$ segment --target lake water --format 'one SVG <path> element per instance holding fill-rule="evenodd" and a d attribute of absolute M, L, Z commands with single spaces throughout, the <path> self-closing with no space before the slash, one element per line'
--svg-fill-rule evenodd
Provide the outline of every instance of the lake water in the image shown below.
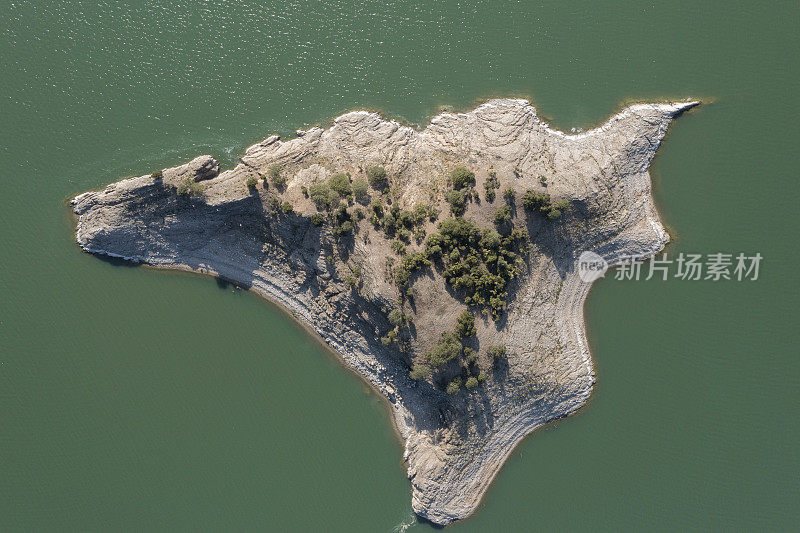
<path fill-rule="evenodd" d="M 696 97 L 708 104 L 676 121 L 653 164 L 655 193 L 665 222 L 676 237 L 668 253 L 762 253 L 761 278 L 750 282 L 601 280 L 591 292 L 585 312 L 599 379 L 591 404 L 578 415 L 542 430 L 518 447 L 473 517 L 452 527 L 453 531 L 573 530 L 794 529 L 800 516 L 799 400 L 797 252 L 800 43 L 798 2 L 464 2 L 272 2 L 228 1 L 64 2 L 22 0 L 0 6 L 0 148 L 2 152 L 0 234 L 0 530 L 260 530 L 393 531 L 411 523 L 410 489 L 384 404 L 313 339 L 272 305 L 209 278 L 116 265 L 85 254 L 75 245 L 67 198 L 130 174 L 143 174 L 208 152 L 230 167 L 245 147 L 275 132 L 285 135 L 355 108 L 381 109 L 387 116 L 422 126 L 442 105 L 464 110 L 491 96 L 528 96 L 552 123 L 565 130 L 596 126 L 628 101 Z M 409 530 L 431 529 L 415 522 Z"/>

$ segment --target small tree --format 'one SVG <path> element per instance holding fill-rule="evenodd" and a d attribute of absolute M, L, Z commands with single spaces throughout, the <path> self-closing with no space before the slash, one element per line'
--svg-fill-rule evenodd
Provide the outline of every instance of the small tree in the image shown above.
<path fill-rule="evenodd" d="M 418 381 L 427 379 L 431 374 L 431 369 L 429 365 L 423 364 L 414 364 L 409 374 L 410 378 Z"/>
<path fill-rule="evenodd" d="M 509 203 L 513 202 L 515 197 L 515 193 L 514 189 L 509 187 L 504 190 L 503 195 L 507 203 Z"/>
<path fill-rule="evenodd" d="M 494 219 L 496 224 L 500 225 L 509 222 L 511 219 L 511 210 L 510 206 L 506 205 L 497 209 L 494 214 Z"/>
<path fill-rule="evenodd" d="M 314 184 L 309 187 L 309 196 L 319 210 L 326 209 L 331 207 L 334 199 L 338 199 L 338 194 L 337 194 L 331 190 L 327 183 L 317 183 L 319 184 Z"/>
<path fill-rule="evenodd" d="M 436 367 L 441 366 L 447 362 L 460 355 L 462 350 L 462 346 L 456 337 L 451 333 L 443 333 L 436 345 L 428 352 L 427 356 L 428 362 L 431 366 Z"/>
<path fill-rule="evenodd" d="M 541 211 L 545 211 L 549 209 L 551 202 L 549 194 L 545 193 L 541 193 L 531 190 L 527 190 L 524 194 L 522 199 L 523 207 L 527 210 L 532 211 L 536 210 Z"/>
<path fill-rule="evenodd" d="M 477 331 L 474 322 L 474 316 L 468 310 L 464 310 L 458 317 L 455 332 L 456 336 L 461 339 L 472 337 L 476 335 Z"/>
<path fill-rule="evenodd" d="M 396 240 L 391 241 L 391 247 L 394 252 L 398 255 L 404 255 L 406 252 L 406 248 L 404 244 L 399 240 L 395 239 Z"/>
<path fill-rule="evenodd" d="M 291 203 L 287 201 L 284 201 L 281 207 L 284 214 L 289 214 L 293 212 L 293 207 Z"/>
<path fill-rule="evenodd" d="M 445 194 L 445 199 L 450 205 L 452 214 L 455 216 L 459 216 L 463 215 L 466 209 L 466 196 L 463 190 L 457 189 L 449 191 Z"/>
<path fill-rule="evenodd" d="M 321 226 L 324 222 L 325 218 L 324 217 L 321 213 L 315 213 L 311 215 L 310 219 L 312 223 L 316 226 Z"/>
<path fill-rule="evenodd" d="M 328 186 L 340 196 L 344 198 L 352 194 L 349 177 L 343 173 L 336 173 L 329 178 L 328 182 Z"/>
<path fill-rule="evenodd" d="M 274 186 L 281 190 L 285 187 L 287 180 L 286 176 L 283 175 L 282 171 L 282 167 L 277 163 L 273 163 L 268 170 L 268 175 L 270 180 Z"/>
<path fill-rule="evenodd" d="M 247 178 L 246 183 L 247 188 L 251 190 L 255 188 L 257 184 L 257 179 L 255 176 L 251 176 Z"/>
<path fill-rule="evenodd" d="M 163 172 L 162 170 L 158 170 L 151 173 L 151 178 L 153 178 L 155 180 L 159 180 L 163 178 Z"/>
<path fill-rule="evenodd" d="M 372 166 L 367 171 L 367 177 L 371 186 L 377 190 L 383 190 L 387 187 L 388 183 L 387 175 L 386 171 L 383 167 L 379 166 Z"/>
<path fill-rule="evenodd" d="M 395 308 L 388 313 L 388 319 L 391 324 L 395 326 L 401 325 L 405 321 L 405 317 L 400 309 Z"/>
<path fill-rule="evenodd" d="M 362 179 L 355 179 L 352 184 L 352 188 L 353 194 L 356 200 L 365 205 L 369 200 L 368 188 L 368 184 L 366 180 Z"/>
<path fill-rule="evenodd" d="M 496 345 L 488 348 L 487 355 L 494 361 L 506 356 L 507 350 L 506 345 Z"/>
<path fill-rule="evenodd" d="M 471 390 L 477 388 L 479 384 L 478 380 L 473 376 L 471 376 L 466 380 L 465 385 L 466 389 Z"/>
<path fill-rule="evenodd" d="M 455 378 L 447 385 L 446 390 L 447 394 L 451 394 L 452 395 L 457 394 L 460 390 L 462 382 L 460 378 Z"/>
<path fill-rule="evenodd" d="M 475 185 L 475 174 L 463 166 L 458 166 L 451 171 L 450 178 L 454 189 L 460 190 Z"/>
<path fill-rule="evenodd" d="M 198 195 L 202 193 L 202 186 L 191 178 L 187 177 L 180 182 L 176 187 L 176 191 L 178 195 L 187 196 Z"/>

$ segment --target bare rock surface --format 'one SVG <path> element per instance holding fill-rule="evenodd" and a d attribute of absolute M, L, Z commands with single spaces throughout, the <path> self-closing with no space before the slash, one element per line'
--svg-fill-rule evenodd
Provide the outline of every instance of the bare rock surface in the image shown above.
<path fill-rule="evenodd" d="M 190 270 L 224 277 L 277 302 L 319 333 L 344 361 L 389 400 L 396 426 L 404 443 L 415 513 L 442 526 L 470 515 L 515 445 L 539 426 L 577 411 L 589 399 L 595 379 L 583 321 L 583 304 L 590 288 L 576 273 L 576 260 L 583 251 L 594 251 L 613 265 L 628 256 L 652 257 L 669 241 L 653 202 L 648 167 L 672 119 L 697 102 L 638 104 L 624 109 L 599 128 L 571 135 L 550 129 L 526 100 L 491 100 L 467 113 L 441 113 L 420 131 L 360 110 L 342 115 L 327 129 L 314 127 L 285 142 L 274 135 L 248 148 L 235 167 L 222 173 L 212 156 L 201 156 L 184 165 L 162 171 L 162 178 L 147 175 L 117 182 L 100 191 L 81 194 L 72 200 L 78 220 L 76 242 L 88 252 L 105 254 L 160 267 Z M 411 281 L 412 297 L 403 298 L 387 263 L 403 260 L 393 251 L 390 239 L 371 223 L 367 204 L 363 220 L 353 215 L 354 230 L 347 235 L 332 235 L 331 214 L 320 227 L 310 221 L 317 208 L 306 194 L 309 187 L 343 171 L 353 180 L 364 179 L 367 168 L 378 165 L 386 169 L 390 188 L 384 193 L 370 189 L 371 200 L 408 210 L 424 203 L 439 210 L 438 220 L 426 220 L 421 229 L 431 235 L 447 213 L 448 174 L 461 164 L 475 173 L 477 198 L 468 204 L 464 218 L 482 227 L 494 227 L 494 212 L 507 201 L 502 191 L 513 189 L 511 228 L 524 229 L 529 237 L 519 272 L 508 285 L 507 306 L 498 318 L 476 312 L 476 335 L 470 342 L 478 358 L 468 365 L 454 363 L 426 381 L 409 378 L 410 366 L 421 361 L 443 332 L 452 330 L 458 314 L 466 308 L 462 294 L 448 285 L 435 262 L 415 273 Z M 526 211 L 520 200 L 527 190 L 544 192 L 569 204 L 557 221 Z M 447 395 L 442 382 L 465 370 L 486 378 L 477 388 Z M 380 342 L 393 327 L 386 314 L 400 305 L 410 320 L 400 344 Z M 261 180 L 277 167 L 287 181 L 282 188 Z M 485 181 L 498 179 L 497 199 L 491 202 L 483 197 Z M 507 346 L 506 359 L 490 360 L 488 346 Z M 196 184 L 188 194 L 178 194 L 176 189 L 187 177 Z M 423 243 L 407 242 L 408 253 L 425 249 Z"/>

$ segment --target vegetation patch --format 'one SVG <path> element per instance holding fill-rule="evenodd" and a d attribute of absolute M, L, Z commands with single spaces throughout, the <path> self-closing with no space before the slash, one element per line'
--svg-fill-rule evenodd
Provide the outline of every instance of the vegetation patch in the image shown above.
<path fill-rule="evenodd" d="M 491 314 L 496 320 L 506 307 L 507 285 L 518 273 L 523 262 L 518 252 L 526 246 L 529 238 L 527 230 L 512 230 L 509 235 L 501 236 L 496 230 L 489 228 L 481 229 L 472 222 L 460 217 L 444 219 L 439 225 L 439 232 L 429 235 L 426 241 L 426 252 L 429 258 L 441 263 L 443 275 L 450 286 L 465 293 L 465 302 Z"/>
<path fill-rule="evenodd" d="M 569 207 L 569 202 L 564 199 L 554 201 L 548 193 L 538 192 L 531 190 L 527 190 L 523 196 L 523 206 L 527 211 L 538 212 L 549 219 L 554 220 L 561 218 L 563 211 Z"/>

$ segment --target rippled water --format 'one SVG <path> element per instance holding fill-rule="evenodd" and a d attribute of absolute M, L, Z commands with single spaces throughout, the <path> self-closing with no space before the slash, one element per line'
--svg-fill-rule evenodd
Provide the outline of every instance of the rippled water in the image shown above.
<path fill-rule="evenodd" d="M 800 137 L 794 98 L 800 87 L 796 1 L 746 6 L 727 3 L 556 2 L 215 2 L 182 0 L 174 2 L 13 2 L 0 7 L 0 147 L 3 157 L 0 232 L 0 522 L 5 530 L 217 529 L 389 531 L 429 529 L 413 521 L 401 453 L 381 402 L 280 311 L 241 291 L 201 277 L 121 266 L 79 252 L 65 199 L 123 176 L 181 163 L 199 153 L 211 153 L 230 166 L 247 146 L 274 132 L 286 135 L 354 108 L 380 109 L 387 115 L 420 126 L 442 105 L 465 108 L 494 95 L 532 97 L 543 114 L 564 129 L 595 126 L 627 101 L 693 96 L 710 103 L 676 122 L 653 166 L 656 194 L 665 221 L 677 236 L 668 253 L 761 252 L 765 259 L 758 282 L 628 282 L 605 279 L 593 289 L 586 311 L 599 380 L 592 404 L 579 415 L 543 430 L 517 448 L 476 515 L 452 530 L 792 529 L 798 518 L 798 300 L 795 282 L 798 181 L 794 153 Z"/>

